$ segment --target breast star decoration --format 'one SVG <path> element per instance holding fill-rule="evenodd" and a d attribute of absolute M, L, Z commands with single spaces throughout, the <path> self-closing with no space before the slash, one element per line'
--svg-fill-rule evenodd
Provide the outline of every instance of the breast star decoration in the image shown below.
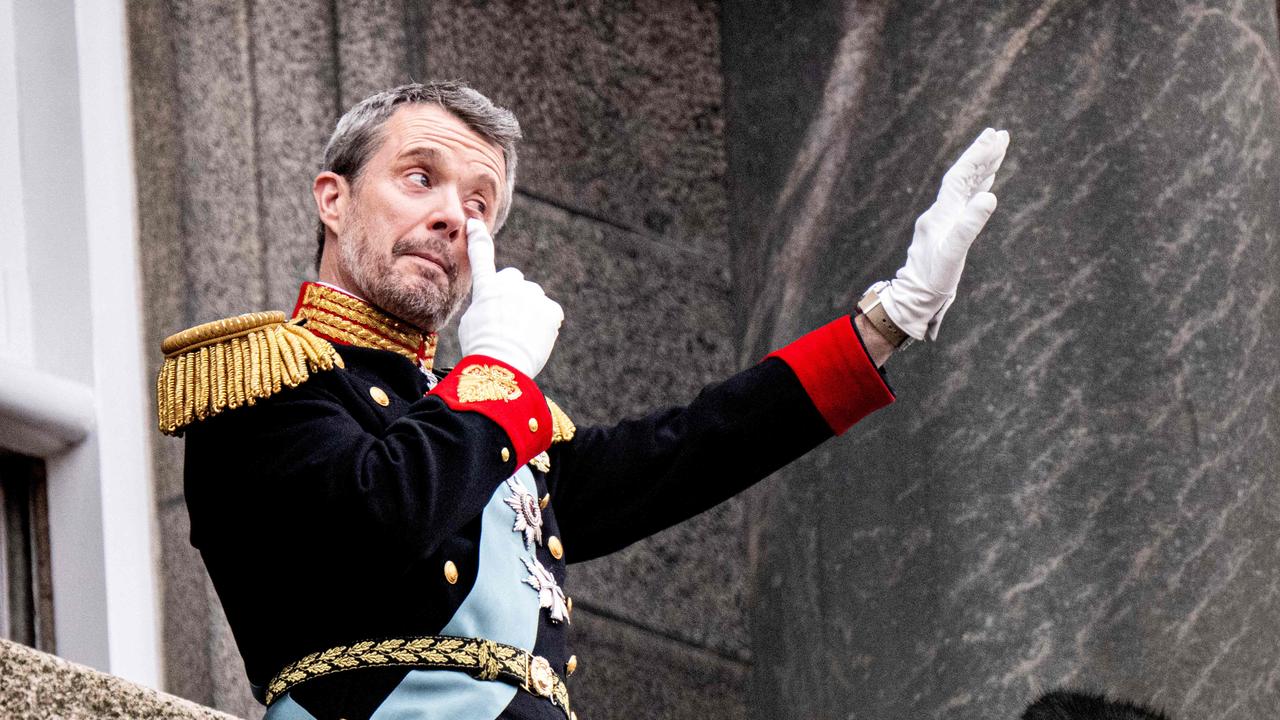
<path fill-rule="evenodd" d="M 530 577 L 524 580 L 538 592 L 541 608 L 548 608 L 551 621 L 556 623 L 569 621 L 565 595 L 550 572 L 535 558 L 522 558 L 525 566 L 530 573 Z"/>
<path fill-rule="evenodd" d="M 537 498 L 528 492 L 520 481 L 513 477 L 506 481 L 511 493 L 503 500 L 515 513 L 513 532 L 522 533 L 526 549 L 531 551 L 536 544 L 542 544 L 542 515 Z"/>

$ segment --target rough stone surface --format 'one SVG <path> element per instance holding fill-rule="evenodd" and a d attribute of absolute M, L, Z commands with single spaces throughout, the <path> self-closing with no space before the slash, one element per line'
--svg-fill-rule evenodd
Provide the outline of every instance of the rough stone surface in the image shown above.
<path fill-rule="evenodd" d="M 132 684 L 120 679 L 5 640 L 0 639 L 0 716 L 13 719 L 58 718 L 65 720 L 184 718 L 207 720 L 229 719 L 233 717 L 170 695 Z"/>
<path fill-rule="evenodd" d="M 566 318 L 552 359 L 539 377 L 540 386 L 581 425 L 610 423 L 669 405 L 688 402 L 702 386 L 732 373 L 727 276 L 718 258 L 648 243 L 643 237 L 570 214 L 541 202 L 521 198 L 497 241 L 497 262 L 521 268 L 563 306 Z M 747 647 L 744 617 L 745 555 L 740 501 L 733 501 L 612 556 L 572 567 L 566 588 L 571 594 L 652 629 L 731 654 L 744 655 Z"/>
<path fill-rule="evenodd" d="M 520 150 L 520 186 L 557 204 L 654 236 L 715 252 L 725 248 L 721 94 L 716 3 L 707 1 L 573 2 L 536 3 L 456 1 L 432 4 L 426 27 L 426 72 L 433 77 L 461 77 L 516 113 L 526 134 Z"/>
<path fill-rule="evenodd" d="M 128 15 L 131 44 L 131 100 L 134 108 L 146 108 L 146 112 L 134 112 L 133 121 L 137 183 L 139 249 L 144 278 L 144 300 L 148 311 L 144 320 L 147 375 L 154 379 L 163 360 L 159 350 L 162 338 L 184 327 L 187 306 L 184 245 L 177 241 L 182 232 L 181 131 L 176 99 L 176 65 L 173 55 L 173 21 L 170 6 L 160 3 L 132 3 Z M 177 443 L 161 440 L 152 444 L 157 502 L 162 503 L 180 493 L 181 449 Z M 153 396 L 148 400 L 154 414 Z"/>
<path fill-rule="evenodd" d="M 589 424 L 679 401 L 688 401 L 701 386 L 732 371 L 728 327 L 728 276 L 720 258 L 650 243 L 645 237 L 575 215 L 539 201 L 519 197 L 507 226 L 497 237 L 497 264 L 520 267 L 565 308 L 565 318 L 556 350 L 540 382 L 562 394 L 572 390 L 575 414 Z"/>
<path fill-rule="evenodd" d="M 410 70 L 409 55 L 412 51 L 406 30 L 406 6 L 410 4 L 400 0 L 356 0 L 334 4 L 338 22 L 337 43 L 339 66 L 340 108 L 342 112 L 372 93 L 422 78 Z"/>
<path fill-rule="evenodd" d="M 167 332 L 154 326 L 180 318 L 185 302 L 183 284 L 184 246 L 177 240 L 181 230 L 180 177 L 181 127 L 176 105 L 176 64 L 173 45 L 173 22 L 168 5 L 157 3 L 141 3 L 130 6 L 128 15 L 131 61 L 131 102 L 134 109 L 143 108 L 144 112 L 134 111 L 132 128 L 135 147 L 146 150 L 135 154 L 135 170 L 139 179 L 136 193 L 138 206 L 139 238 L 143 265 L 148 268 L 163 268 L 168 272 L 148 274 L 145 290 L 149 311 L 147 325 L 148 341 L 162 339 L 154 335 Z"/>
<path fill-rule="evenodd" d="M 827 3 L 792 25 L 834 28 L 834 37 L 809 36 L 812 71 L 776 67 L 773 55 L 748 53 L 779 33 L 756 3 L 730 3 L 724 10 L 729 127 L 753 129 L 729 135 L 735 234 L 750 239 L 736 267 L 771 270 L 745 290 L 746 354 L 759 351 L 849 308 L 870 281 L 893 273 L 945 167 L 986 124 L 1010 129 L 1014 143 L 996 186 L 1001 207 L 975 248 L 938 345 L 912 348 L 889 364 L 900 402 L 783 473 L 752 513 L 760 538 L 751 710 L 754 717 L 1015 717 L 1037 692 L 1062 684 L 1090 686 L 1164 707 L 1176 718 L 1251 718 L 1273 714 L 1280 701 L 1280 640 L 1274 630 L 1280 599 L 1278 449 L 1280 360 L 1272 332 L 1279 322 L 1280 77 L 1274 4 L 1268 1 L 1149 6 L 1142 3 Z M 775 137 L 790 149 L 753 172 L 758 139 Z M 764 223 L 741 224 L 764 207 Z"/>
<path fill-rule="evenodd" d="M 252 697 L 242 660 L 237 649 L 230 627 L 211 582 L 207 582 L 205 588 L 205 602 L 210 609 L 210 654 L 214 695 L 213 706 L 249 720 L 259 720 L 265 713 L 265 708 Z"/>
<path fill-rule="evenodd" d="M 322 159 L 322 150 L 332 130 L 338 111 L 337 69 L 331 48 L 333 26 L 329 0 L 311 0 L 304 2 L 254 4 L 251 32 L 254 53 L 254 91 L 255 151 L 258 158 L 257 188 L 259 227 L 263 245 L 263 267 L 267 307 L 291 309 L 301 281 L 314 276 L 316 211 L 311 188 Z"/>
<path fill-rule="evenodd" d="M 189 543 L 190 524 L 185 506 L 180 498 L 161 505 L 158 510 L 161 554 L 160 575 L 163 581 L 163 644 L 166 662 L 165 688 L 176 695 L 207 705 L 213 705 L 214 691 L 208 633 L 211 610 L 204 590 L 209 582 L 198 551 Z"/>
<path fill-rule="evenodd" d="M 259 233 L 257 185 L 258 158 L 255 153 L 253 65 L 249 51 L 248 8 L 237 0 L 181 0 L 174 4 L 173 40 L 177 57 L 176 86 L 182 139 L 180 172 L 181 239 L 185 253 L 186 320 L 192 324 L 240 313 L 265 301 L 263 249 Z"/>
<path fill-rule="evenodd" d="M 746 716 L 743 688 L 748 678 L 748 665 L 694 649 L 681 642 L 675 642 L 575 609 L 569 641 L 580 659 L 578 669 L 569 680 L 572 706 L 581 718 L 607 717 L 634 720 L 701 720 L 707 718 L 741 718 Z"/>
<path fill-rule="evenodd" d="M 182 439 L 159 435 L 158 430 L 152 445 L 152 467 L 155 480 L 156 503 L 175 502 L 183 497 L 182 479 L 184 457 Z M 147 344 L 147 349 L 155 356 L 148 358 L 149 370 L 148 379 L 154 379 L 158 374 L 164 357 L 159 353 L 160 339 Z M 181 322 L 171 322 L 166 326 L 177 331 L 189 325 Z M 151 398 L 153 417 L 155 412 L 154 398 Z"/>

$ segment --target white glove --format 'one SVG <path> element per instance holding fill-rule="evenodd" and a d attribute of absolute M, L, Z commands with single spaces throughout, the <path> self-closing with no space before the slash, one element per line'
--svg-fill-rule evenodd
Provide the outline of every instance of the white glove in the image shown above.
<path fill-rule="evenodd" d="M 968 249 L 996 207 L 996 197 L 989 191 L 1009 143 L 1009 133 L 986 128 L 945 175 L 936 201 L 917 221 L 905 265 L 897 271 L 895 279 L 872 286 L 879 296 L 886 313 L 895 324 L 913 338 L 935 340 L 943 317 L 954 299 Z"/>
<path fill-rule="evenodd" d="M 563 319 L 563 311 L 557 303 L 546 296 L 540 286 L 525 279 L 519 270 L 510 267 L 495 273 L 493 240 L 483 222 L 474 218 L 467 221 L 468 254 L 472 273 L 472 295 L 470 305 L 460 320 L 459 339 L 463 355 L 481 354 L 503 361 L 532 378 L 545 366 L 555 342 Z"/>

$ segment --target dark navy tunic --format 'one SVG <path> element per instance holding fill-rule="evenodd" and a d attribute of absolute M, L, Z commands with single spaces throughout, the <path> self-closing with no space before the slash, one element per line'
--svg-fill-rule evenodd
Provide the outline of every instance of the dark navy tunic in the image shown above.
<path fill-rule="evenodd" d="M 732 496 L 893 399 L 845 318 L 721 383 L 707 387 L 689 404 L 606 427 L 579 428 L 572 440 L 551 445 L 548 473 L 506 455 L 521 429 L 430 395 L 428 378 L 407 358 L 388 351 L 340 345 L 345 368 L 322 372 L 265 400 L 196 423 L 187 430 L 185 492 L 191 519 L 191 542 L 201 553 L 230 623 L 252 684 L 263 685 L 283 666 L 309 653 L 368 639 L 445 634 L 482 637 L 519 646 L 547 659 L 562 678 L 566 673 L 565 623 L 555 621 L 529 577 L 533 558 L 563 587 L 566 564 L 601 557 L 699 513 Z M 307 681 L 271 706 L 268 718 L 565 718 L 549 701 L 499 681 L 481 681 L 453 671 L 384 667 L 349 671 Z M 507 500 L 522 491 L 551 501 L 542 512 L 541 541 L 532 545 L 514 526 L 518 514 Z M 548 549 L 553 535 L 565 550 L 559 559 Z M 446 562 L 456 568 L 455 583 L 445 576 Z"/>

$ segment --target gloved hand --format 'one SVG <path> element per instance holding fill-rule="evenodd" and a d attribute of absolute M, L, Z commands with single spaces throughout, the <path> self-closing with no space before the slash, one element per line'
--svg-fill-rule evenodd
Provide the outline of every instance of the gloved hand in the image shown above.
<path fill-rule="evenodd" d="M 482 354 L 505 362 L 532 378 L 544 367 L 554 346 L 563 317 L 563 311 L 558 304 L 546 296 L 540 286 L 525 279 L 519 270 L 510 267 L 495 273 L 493 240 L 483 222 L 473 218 L 467 221 L 466 227 L 472 279 L 471 304 L 460 319 L 459 338 L 463 355 Z"/>
<path fill-rule="evenodd" d="M 1009 133 L 986 128 L 945 175 L 936 201 L 917 221 L 905 265 L 898 270 L 893 280 L 873 285 L 889 318 L 912 338 L 936 340 L 939 326 L 954 298 L 968 249 L 996 207 L 996 197 L 989 191 L 1009 143 Z"/>

